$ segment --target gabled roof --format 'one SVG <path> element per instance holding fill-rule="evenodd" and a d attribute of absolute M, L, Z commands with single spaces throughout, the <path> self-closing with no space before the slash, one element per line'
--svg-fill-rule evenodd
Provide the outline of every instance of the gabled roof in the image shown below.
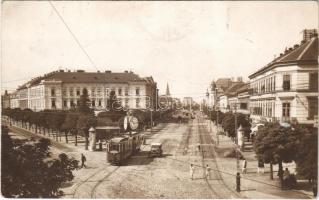
<path fill-rule="evenodd" d="M 300 45 L 294 45 L 294 48 L 290 48 L 285 50 L 285 53 L 279 55 L 281 56 L 275 59 L 264 67 L 255 72 L 248 77 L 251 79 L 263 73 L 280 65 L 297 64 L 318 64 L 318 37 L 313 37 L 307 41 L 303 41 Z"/>

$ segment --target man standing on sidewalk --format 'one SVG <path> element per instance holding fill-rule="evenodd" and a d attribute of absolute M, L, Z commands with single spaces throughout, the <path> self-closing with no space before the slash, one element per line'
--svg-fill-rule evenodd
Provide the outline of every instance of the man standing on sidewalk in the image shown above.
<path fill-rule="evenodd" d="M 206 179 L 210 179 L 210 170 L 211 170 L 209 166 L 208 165 L 207 163 L 205 173 L 205 177 Z"/>
<path fill-rule="evenodd" d="M 247 160 L 245 159 L 243 160 L 242 169 L 242 173 L 245 174 L 246 174 L 247 170 Z"/>
<path fill-rule="evenodd" d="M 193 181 L 193 177 L 195 168 L 192 163 L 190 166 L 190 176 Z"/>

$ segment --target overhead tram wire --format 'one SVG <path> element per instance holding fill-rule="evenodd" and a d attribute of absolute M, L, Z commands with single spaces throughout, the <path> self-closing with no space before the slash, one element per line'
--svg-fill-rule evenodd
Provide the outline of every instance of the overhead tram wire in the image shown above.
<path fill-rule="evenodd" d="M 51 1 L 49 1 L 50 4 L 53 9 L 58 16 L 61 20 L 65 26 L 76 42 L 79 46 L 80 48 L 86 56 L 94 68 L 95 68 L 98 72 L 99 70 L 96 65 L 88 54 L 87 52 L 82 45 L 75 35 L 65 21 L 62 16 Z"/>

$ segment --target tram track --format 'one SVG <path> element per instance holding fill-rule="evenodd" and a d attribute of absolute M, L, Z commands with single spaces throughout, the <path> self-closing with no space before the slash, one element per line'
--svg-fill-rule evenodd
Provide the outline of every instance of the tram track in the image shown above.
<path fill-rule="evenodd" d="M 225 188 L 226 190 L 225 192 L 233 194 L 235 197 L 242 198 L 242 196 L 237 193 L 230 188 L 225 182 L 219 171 L 219 168 L 216 159 L 216 153 L 213 145 L 208 144 L 209 145 L 206 145 L 201 147 L 202 161 L 203 167 L 205 167 L 205 159 L 210 159 L 210 165 L 212 162 L 214 170 L 216 177 L 217 175 L 217 181 L 221 184 L 219 185 L 224 186 L 220 188 Z M 202 118 L 198 118 L 198 123 L 197 125 L 198 129 L 198 134 L 200 142 L 200 144 L 207 144 L 207 142 L 213 141 L 212 140 L 211 135 L 207 134 L 205 134 L 206 130 L 206 129 L 201 121 L 201 123 L 199 123 Z M 205 179 L 210 188 L 211 186 L 208 180 L 206 179 Z M 218 195 L 220 199 L 221 197 L 222 199 L 221 195 Z"/>
<path fill-rule="evenodd" d="M 121 167 L 119 166 L 117 166 L 117 167 L 107 174 L 101 179 L 97 181 L 97 182 L 93 187 L 91 190 L 90 195 L 91 198 L 96 198 L 95 196 L 96 190 L 101 183 L 102 183 L 113 174 Z"/>

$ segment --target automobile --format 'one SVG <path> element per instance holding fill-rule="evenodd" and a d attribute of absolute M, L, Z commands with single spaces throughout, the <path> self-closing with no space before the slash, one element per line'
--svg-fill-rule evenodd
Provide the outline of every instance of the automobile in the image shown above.
<path fill-rule="evenodd" d="M 264 124 L 260 123 L 256 124 L 251 128 L 250 136 L 252 137 L 253 135 L 253 137 L 256 136 L 257 132 L 260 128 L 264 126 Z"/>
<path fill-rule="evenodd" d="M 149 153 L 149 157 L 155 157 L 153 156 L 157 157 L 155 156 L 161 157 L 163 152 L 162 149 L 162 144 L 160 143 L 151 143 L 151 149 Z"/>

